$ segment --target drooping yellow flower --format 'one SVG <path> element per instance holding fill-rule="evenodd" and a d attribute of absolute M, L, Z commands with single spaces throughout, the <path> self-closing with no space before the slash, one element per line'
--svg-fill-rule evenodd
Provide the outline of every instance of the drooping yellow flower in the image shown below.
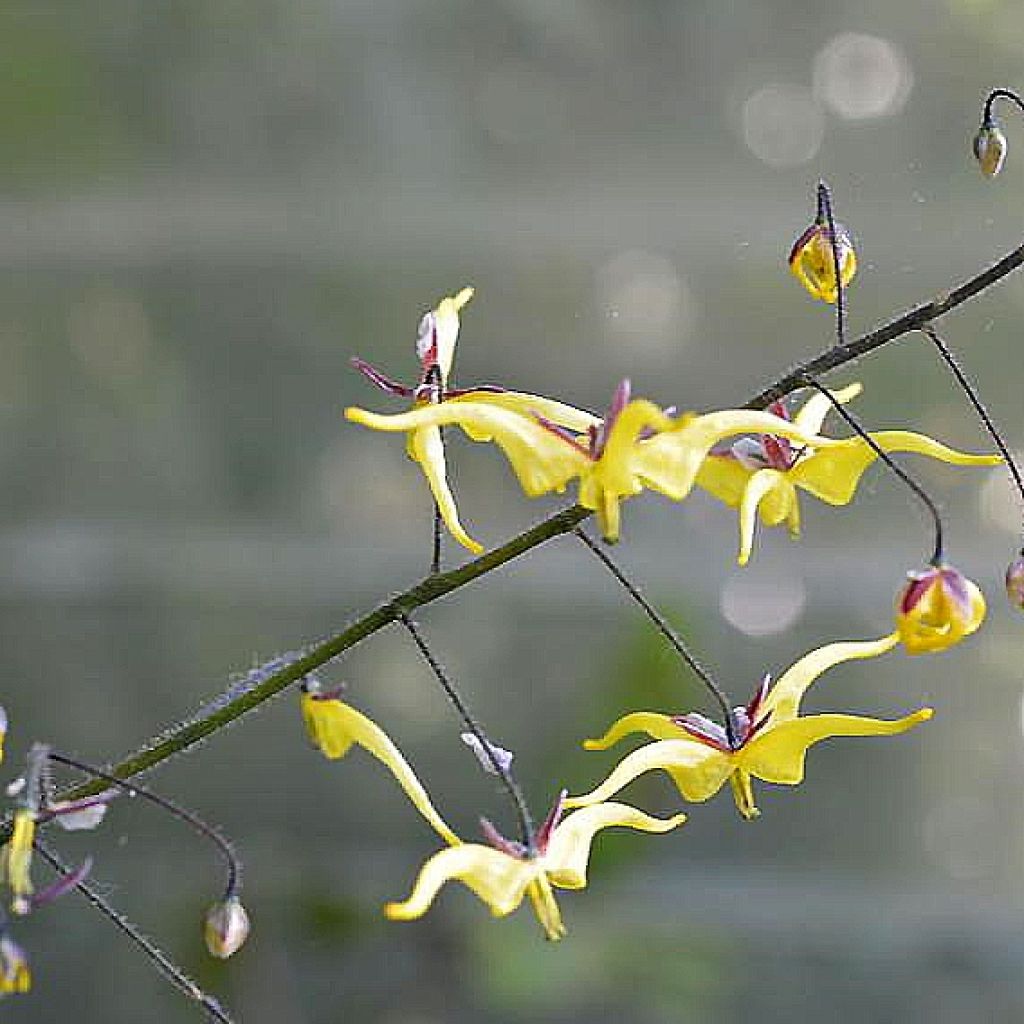
<path fill-rule="evenodd" d="M 333 694 L 317 692 L 311 688 L 305 688 L 301 695 L 301 708 L 307 731 L 312 741 L 327 758 L 338 759 L 345 755 L 354 744 L 358 744 L 387 767 L 416 808 L 441 837 L 455 846 L 460 841 L 434 807 L 425 789 L 398 748 L 386 733 L 371 720 Z"/>
<path fill-rule="evenodd" d="M 912 655 L 945 650 L 976 631 L 980 626 L 986 614 L 986 604 L 980 588 L 951 565 L 930 566 L 925 571 L 908 573 L 908 582 L 901 591 L 897 604 L 896 622 L 899 636 L 907 653 Z"/>
<path fill-rule="evenodd" d="M 579 504 L 596 511 L 604 538 L 612 543 L 620 537 L 620 501 L 650 488 L 678 501 L 688 495 L 711 448 L 724 438 L 751 431 L 772 431 L 805 445 L 831 443 L 772 413 L 744 410 L 726 410 L 700 415 L 691 412 L 675 418 L 645 399 L 631 400 L 628 380 L 619 385 L 604 421 L 562 403 L 518 393 L 488 394 L 477 392 L 394 416 L 381 416 L 355 408 L 346 409 L 346 417 L 376 430 L 417 432 L 427 426 L 459 425 L 474 441 L 495 441 L 505 453 L 525 492 L 530 498 L 552 491 L 562 492 L 572 479 L 579 478 Z"/>
<path fill-rule="evenodd" d="M 26 808 L 19 808 L 14 812 L 12 832 L 5 851 L 3 861 L 4 875 L 11 894 L 11 911 L 18 915 L 27 913 L 31 906 L 31 897 L 34 891 L 30 876 L 30 870 L 36 824 L 33 812 Z"/>
<path fill-rule="evenodd" d="M 835 303 L 839 297 L 835 269 L 836 262 L 831 243 L 831 236 L 827 222 L 817 218 L 797 239 L 791 249 L 788 262 L 793 273 L 812 296 L 828 303 Z M 851 238 L 844 226 L 836 223 L 835 230 L 841 282 L 844 289 L 849 285 L 857 270 L 857 257 Z"/>
<path fill-rule="evenodd" d="M 812 745 L 834 736 L 865 736 L 898 734 L 932 717 L 932 709 L 924 708 L 899 720 L 889 721 L 844 714 L 799 715 L 800 702 L 808 687 L 827 669 L 842 662 L 882 655 L 898 644 L 898 635 L 892 634 L 877 641 L 833 643 L 809 653 L 792 666 L 770 690 L 767 676 L 748 705 L 732 710 L 728 730 L 699 714 L 672 716 L 651 712 L 629 713 L 614 723 L 603 737 L 583 743 L 588 750 L 605 750 L 631 733 L 644 733 L 656 741 L 629 753 L 597 788 L 582 796 L 568 798 L 566 806 L 585 807 L 605 801 L 643 773 L 659 769 L 668 774 L 686 801 L 705 802 L 729 780 L 737 807 L 744 818 L 751 819 L 759 814 L 753 797 L 752 779 L 794 786 L 803 781 L 806 753 Z"/>
<path fill-rule="evenodd" d="M 27 956 L 24 951 L 6 931 L 0 934 L 0 995 L 13 994 L 23 994 L 29 991 L 31 986 L 31 975 Z"/>
<path fill-rule="evenodd" d="M 607 803 L 577 811 L 562 819 L 563 802 L 561 796 L 535 838 L 536 851 L 529 852 L 519 843 L 503 838 L 485 818 L 482 822 L 489 845 L 468 843 L 444 849 L 430 857 L 421 869 L 408 900 L 386 904 L 385 913 L 390 920 L 412 920 L 420 917 L 429 909 L 442 886 L 451 879 L 462 882 L 489 906 L 493 915 L 499 917 L 512 913 L 527 895 L 549 940 L 556 941 L 567 933 L 552 888 L 580 889 L 586 886 L 590 847 L 597 832 L 608 827 L 627 827 L 650 833 L 664 833 L 681 825 L 687 816 L 679 814 L 666 819 L 655 818 L 625 804 Z"/>
<path fill-rule="evenodd" d="M 860 436 L 831 441 L 828 445 L 795 447 L 784 437 L 766 433 L 736 441 L 728 451 L 709 455 L 698 471 L 697 484 L 739 512 L 740 546 L 737 562 L 743 567 L 750 559 L 758 516 L 767 527 L 786 523 L 792 538 L 800 535 L 799 488 L 834 506 L 846 505 L 852 500 L 861 477 L 878 457 L 870 445 Z M 885 430 L 869 434 L 884 452 L 911 452 L 960 466 L 995 465 L 1002 461 L 999 455 L 975 455 L 962 453 L 921 434 L 899 430 Z M 820 392 L 809 399 L 792 420 L 807 434 L 818 434 L 832 405 Z M 856 383 L 832 393 L 837 401 L 844 404 L 861 392 L 861 385 Z M 787 416 L 785 407 L 777 402 L 770 408 L 781 418 Z"/>

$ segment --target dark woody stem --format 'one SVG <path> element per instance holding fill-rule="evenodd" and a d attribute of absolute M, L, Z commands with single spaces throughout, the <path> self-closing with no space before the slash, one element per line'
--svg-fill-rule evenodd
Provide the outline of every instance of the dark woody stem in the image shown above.
<path fill-rule="evenodd" d="M 943 562 L 943 526 L 940 514 L 934 502 L 921 485 L 916 482 L 911 475 L 894 461 L 877 443 L 850 412 L 818 381 L 810 375 L 805 375 L 805 382 L 826 397 L 835 411 L 868 445 L 876 455 L 922 502 L 932 517 L 934 529 L 934 546 L 930 564 L 939 567 Z"/>
<path fill-rule="evenodd" d="M 443 523 L 439 504 L 435 500 L 433 504 L 432 533 L 432 549 L 430 575 L 437 575 L 441 572 L 442 560 L 442 529 Z M 444 397 L 442 392 L 444 387 L 439 366 L 435 363 L 424 376 L 422 384 L 431 386 L 431 404 L 438 404 Z M 443 428 L 438 426 L 439 435 L 443 443 Z"/>
<path fill-rule="evenodd" d="M 1024 480 L 1015 459 L 979 395 L 955 356 L 931 325 L 926 325 L 919 329 L 929 337 L 968 398 L 997 447 L 1005 462 L 1009 473 L 1021 499 L 1023 513 L 1024 511 Z M 1024 543 L 1020 554 L 1024 555 Z"/>
<path fill-rule="evenodd" d="M 50 760 L 102 780 L 129 793 L 147 800 L 187 824 L 198 833 L 215 845 L 225 861 L 227 869 L 227 881 L 223 898 L 227 900 L 237 895 L 241 887 L 240 880 L 241 865 L 230 843 L 214 829 L 192 812 L 147 788 L 124 780 L 92 765 L 56 751 L 49 750 Z"/>
<path fill-rule="evenodd" d="M 992 90 L 987 97 L 984 103 L 982 123 L 986 127 L 990 127 L 994 124 L 993 107 L 996 100 L 1001 98 L 1006 99 L 1015 104 L 1020 111 L 1024 114 L 1024 100 L 1013 90 L 1003 87 L 999 87 Z"/>
<path fill-rule="evenodd" d="M 480 749 L 511 798 L 518 818 L 523 846 L 532 854 L 536 851 L 536 831 L 524 796 L 509 766 L 502 763 L 485 731 L 469 710 L 467 704 L 426 642 L 419 628 L 406 613 L 400 612 L 399 619 L 408 632 L 467 729 L 476 739 Z"/>
<path fill-rule="evenodd" d="M 841 277 L 841 264 L 830 190 L 825 181 L 819 181 L 817 188 L 817 221 L 827 223 L 837 289 L 836 312 L 836 344 L 841 347 L 845 347 L 845 323 L 846 317 L 844 288 Z"/>
<path fill-rule="evenodd" d="M 631 581 L 600 545 L 593 541 L 581 526 L 576 526 L 574 533 L 608 570 L 621 586 L 640 607 L 681 658 L 707 688 L 721 708 L 724 717 L 726 732 L 731 744 L 734 740 L 732 720 L 732 710 L 727 696 L 708 671 L 698 660 L 675 630 L 642 593 L 636 584 Z"/>
<path fill-rule="evenodd" d="M 145 955 L 161 974 L 178 990 L 205 1010 L 209 1019 L 224 1024 L 234 1024 L 233 1020 L 216 999 L 206 993 L 158 947 L 115 908 L 88 882 L 81 880 L 74 886 L 88 902 L 128 937 Z M 36 851 L 55 871 L 62 875 L 67 875 L 71 869 L 38 837 L 33 844 Z"/>

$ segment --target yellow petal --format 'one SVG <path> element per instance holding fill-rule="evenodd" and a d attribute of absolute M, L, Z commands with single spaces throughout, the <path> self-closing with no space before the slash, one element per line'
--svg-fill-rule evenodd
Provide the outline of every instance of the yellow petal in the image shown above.
<path fill-rule="evenodd" d="M 441 837 L 454 846 L 461 842 L 435 809 L 425 789 L 400 751 L 387 734 L 369 718 L 342 701 L 335 699 L 318 699 L 310 694 L 302 694 L 303 713 L 312 738 L 329 758 L 339 758 L 356 742 L 388 768 L 416 808 Z"/>
<path fill-rule="evenodd" d="M 686 819 L 686 814 L 678 814 L 665 819 L 652 816 L 623 803 L 610 802 L 585 807 L 570 814 L 555 828 L 546 851 L 541 859 L 545 871 L 553 884 L 563 888 L 580 889 L 587 884 L 587 867 L 592 843 L 597 831 L 611 827 L 626 827 L 650 833 L 665 833 L 681 825 Z"/>
<path fill-rule="evenodd" d="M 681 500 L 687 496 L 695 483 L 702 464 L 713 446 L 728 437 L 744 434 L 774 434 L 810 447 L 829 446 L 835 442 L 805 433 L 796 424 L 766 412 L 743 410 L 724 410 L 703 415 L 681 417 L 675 421 L 674 426 L 639 444 L 634 464 L 636 471 L 648 486 L 675 500 Z"/>
<path fill-rule="evenodd" d="M 861 476 L 878 456 L 862 437 L 853 437 L 816 451 L 799 462 L 788 474 L 793 482 L 829 504 L 844 505 L 851 501 Z M 999 455 L 978 455 L 962 453 L 946 446 L 924 435 L 906 431 L 893 430 L 870 433 L 873 439 L 885 452 L 910 452 L 928 456 L 947 463 L 964 466 L 977 465 L 995 465 L 1002 461 Z"/>
<path fill-rule="evenodd" d="M 827 414 L 833 409 L 833 405 L 825 395 L 817 391 L 802 407 L 794 418 L 794 423 L 809 434 L 816 434 L 820 432 Z M 835 391 L 829 391 L 833 399 L 840 404 L 844 405 L 860 394 L 863 386 L 859 383 L 854 383 L 846 387 Z"/>
<path fill-rule="evenodd" d="M 566 935 L 567 931 L 561 917 L 560 911 L 549 881 L 542 872 L 528 886 L 526 892 L 549 941 L 558 941 Z"/>
<path fill-rule="evenodd" d="M 643 733 L 655 740 L 682 738 L 686 735 L 685 730 L 675 724 L 669 716 L 652 712 L 634 712 L 623 716 L 613 723 L 601 738 L 584 740 L 583 747 L 588 750 L 605 750 L 618 742 L 628 734 Z"/>
<path fill-rule="evenodd" d="M 985 618 L 986 604 L 982 591 L 975 583 L 965 577 L 963 582 L 968 594 L 969 611 L 965 618 L 961 613 L 959 603 L 953 600 L 941 585 L 933 586 L 909 613 L 897 613 L 896 622 L 900 638 L 907 653 L 913 655 L 946 650 L 977 630 Z"/>
<path fill-rule="evenodd" d="M 756 805 L 754 797 L 751 777 L 749 772 L 738 768 L 730 776 L 729 781 L 736 806 L 743 818 L 747 820 L 752 820 L 760 816 L 760 812 Z"/>
<path fill-rule="evenodd" d="M 442 383 L 446 383 L 450 374 L 460 327 L 459 311 L 470 301 L 474 294 L 473 287 L 466 287 L 454 296 L 444 297 L 434 311 L 434 325 L 436 334 L 437 350 L 436 358 L 441 371 Z"/>
<path fill-rule="evenodd" d="M 14 813 L 13 828 L 4 856 L 4 873 L 12 896 L 11 909 L 18 914 L 26 913 L 30 908 L 27 898 L 34 892 L 30 876 L 30 870 L 36 826 L 35 819 L 31 811 L 21 808 Z"/>
<path fill-rule="evenodd" d="M 479 554 L 484 550 L 483 546 L 468 535 L 460 522 L 455 501 L 447 481 L 445 451 L 440 429 L 436 427 L 426 427 L 412 431 L 409 437 L 410 453 L 423 470 L 443 520 L 454 538 L 474 554 Z"/>
<path fill-rule="evenodd" d="M 764 503 L 769 508 L 761 514 L 768 525 L 776 525 L 789 515 L 792 507 L 796 501 L 796 495 L 785 474 L 775 469 L 761 469 L 752 475 L 745 490 L 739 512 L 740 548 L 737 561 L 740 566 L 746 566 L 751 554 L 759 507 Z"/>
<path fill-rule="evenodd" d="M 642 774 L 659 769 L 668 773 L 685 799 L 694 803 L 706 800 L 718 790 L 732 771 L 730 756 L 694 739 L 680 738 L 652 743 L 635 750 L 620 761 L 603 783 L 586 795 L 566 798 L 565 807 L 585 807 L 605 801 Z"/>
<path fill-rule="evenodd" d="M 495 916 L 504 916 L 515 910 L 521 903 L 527 887 L 540 871 L 536 861 L 520 860 L 498 850 L 478 844 L 466 844 L 442 850 L 430 857 L 421 869 L 409 898 L 403 902 L 388 903 L 383 911 L 390 920 L 412 920 L 420 917 L 428 910 L 441 887 L 449 880 L 458 880 L 467 886 L 489 907 Z"/>
<path fill-rule="evenodd" d="M 807 749 L 816 743 L 834 736 L 864 736 L 891 735 L 901 733 L 933 717 L 932 708 L 924 708 L 915 713 L 894 721 L 842 714 L 828 714 L 809 716 L 785 721 L 774 727 L 770 726 L 748 743 L 736 756 L 743 769 L 767 782 L 795 785 L 803 781 Z"/>
<path fill-rule="evenodd" d="M 589 458 L 564 440 L 544 428 L 534 419 L 485 403 L 453 401 L 425 405 L 402 414 L 383 416 L 357 408 L 347 408 L 345 414 L 348 419 L 374 429 L 395 432 L 418 429 L 427 426 L 457 425 L 493 439 L 502 448 L 527 495 L 534 497 L 552 490 L 561 491 L 571 479 L 591 464 Z"/>
<path fill-rule="evenodd" d="M 740 505 L 748 482 L 755 471 L 744 466 L 736 459 L 728 455 L 712 455 L 707 456 L 701 465 L 696 478 L 696 484 L 729 506 L 735 508 Z"/>
<path fill-rule="evenodd" d="M 829 668 L 842 662 L 879 656 L 893 649 L 899 641 L 899 635 L 894 633 L 875 641 L 856 641 L 832 643 L 812 651 L 805 655 L 783 674 L 771 689 L 763 705 L 763 712 L 772 711 L 771 723 L 775 724 L 797 717 L 802 697 L 813 682 Z"/>
<path fill-rule="evenodd" d="M 448 400 L 454 403 L 491 405 L 533 419 L 538 416 L 564 427 L 580 435 L 585 435 L 591 427 L 599 426 L 602 420 L 593 414 L 558 401 L 533 394 L 510 391 L 494 392 L 473 391 Z M 492 436 L 478 433 L 471 424 L 466 424 L 462 427 L 472 439 L 490 441 Z"/>

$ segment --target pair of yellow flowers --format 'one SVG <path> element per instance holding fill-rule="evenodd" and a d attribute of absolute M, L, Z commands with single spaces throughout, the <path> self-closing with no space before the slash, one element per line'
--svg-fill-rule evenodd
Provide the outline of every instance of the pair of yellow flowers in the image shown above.
<path fill-rule="evenodd" d="M 556 940 L 566 933 L 552 888 L 582 889 L 586 884 L 590 848 L 597 832 L 608 827 L 626 827 L 650 833 L 666 833 L 686 821 L 684 813 L 661 819 L 609 798 L 639 776 L 654 770 L 665 770 L 687 802 L 705 802 L 729 782 L 740 813 L 747 819 L 757 816 L 751 779 L 794 786 L 802 781 L 808 748 L 832 736 L 894 735 L 932 718 L 930 707 L 893 721 L 843 714 L 799 715 L 800 704 L 806 690 L 826 669 L 846 661 L 882 656 L 899 642 L 895 633 L 876 641 L 831 643 L 804 656 L 771 687 L 766 677 L 748 705 L 733 710 L 729 731 L 697 714 L 675 716 L 637 711 L 616 721 L 602 738 L 585 742 L 586 749 L 603 750 L 631 733 L 643 733 L 655 741 L 628 754 L 599 786 L 585 795 L 567 799 L 563 791 L 545 822 L 537 831 L 532 850 L 501 836 L 489 823 L 483 822 L 487 844 L 462 842 L 437 811 L 424 788 L 394 742 L 374 722 L 335 696 L 307 688 L 301 698 L 306 727 L 315 745 L 329 758 L 341 758 L 356 743 L 387 766 L 417 809 L 448 845 L 425 862 L 407 900 L 386 905 L 385 914 L 393 920 L 410 920 L 424 915 L 445 883 L 456 879 L 468 887 L 498 916 L 508 915 L 529 897 L 548 939 Z"/>
<path fill-rule="evenodd" d="M 475 442 L 495 442 L 507 457 L 525 493 L 531 497 L 564 490 L 573 479 L 579 480 L 579 504 L 596 513 L 606 541 L 620 538 L 620 502 L 649 488 L 680 502 L 697 485 L 739 512 L 740 533 L 739 564 L 748 563 L 758 517 L 769 527 L 785 523 L 795 538 L 801 526 L 797 490 L 803 490 L 834 506 L 849 504 L 862 474 L 878 458 L 870 443 L 858 436 L 840 440 L 823 437 L 821 431 L 831 403 L 826 395 L 816 393 L 791 419 L 781 402 L 768 411 L 731 410 L 673 415 L 645 399 L 631 399 L 628 382 L 621 383 L 604 418 L 552 399 L 493 387 L 458 391 L 447 388 L 460 326 L 460 311 L 474 294 L 467 288 L 445 299 L 422 319 L 417 347 L 424 375 L 418 388 L 404 388 L 360 360 L 355 364 L 376 384 L 391 393 L 414 399 L 415 409 L 396 415 L 382 415 L 352 406 L 345 411 L 346 418 L 376 430 L 407 433 L 407 451 L 423 470 L 442 516 L 453 537 L 475 554 L 484 549 L 463 527 L 448 481 L 442 427 L 457 425 Z M 885 452 L 913 452 L 958 465 L 994 465 L 999 456 L 962 454 L 922 434 L 889 429 L 870 435 Z M 836 401 L 846 403 L 861 391 L 859 383 L 833 393 Z M 723 449 L 716 448 L 729 438 L 739 439 Z"/>

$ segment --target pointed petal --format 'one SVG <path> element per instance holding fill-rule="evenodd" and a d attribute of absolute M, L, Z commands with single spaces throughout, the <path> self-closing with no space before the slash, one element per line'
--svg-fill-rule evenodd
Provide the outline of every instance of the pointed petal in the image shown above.
<path fill-rule="evenodd" d="M 461 844 L 459 839 L 440 816 L 413 770 L 392 740 L 376 723 L 349 705 L 337 699 L 319 700 L 308 694 L 303 694 L 303 709 L 308 726 L 312 718 L 317 724 L 309 730 L 327 757 L 340 757 L 356 742 L 388 768 L 416 808 L 441 837 L 453 846 Z M 326 745 L 320 742 L 321 737 L 326 737 Z"/>
<path fill-rule="evenodd" d="M 736 458 L 726 455 L 712 455 L 707 456 L 701 465 L 696 478 L 696 484 L 729 506 L 734 508 L 740 505 L 747 484 L 754 471 L 740 463 Z"/>
<path fill-rule="evenodd" d="M 426 427 L 412 431 L 409 437 L 410 453 L 423 470 L 443 520 L 454 538 L 474 554 L 480 554 L 484 547 L 467 534 L 460 521 L 454 498 L 447 481 L 445 451 L 440 430 L 436 427 Z"/>
<path fill-rule="evenodd" d="M 793 419 L 795 423 L 809 434 L 819 434 L 827 415 L 833 408 L 832 404 L 827 397 L 817 391 L 802 407 Z M 833 398 L 840 404 L 846 404 L 861 393 L 862 386 L 859 382 L 851 384 L 847 387 L 830 392 Z"/>
<path fill-rule="evenodd" d="M 694 739 L 680 738 L 652 743 L 635 750 L 620 761 L 603 783 L 587 794 L 577 797 L 569 797 L 565 802 L 565 807 L 585 807 L 605 801 L 642 774 L 659 769 L 668 773 L 685 799 L 694 803 L 706 800 L 718 790 L 732 771 L 730 756 Z"/>
<path fill-rule="evenodd" d="M 772 711 L 772 723 L 776 728 L 779 723 L 797 716 L 803 695 L 817 677 L 831 667 L 845 661 L 875 657 L 892 650 L 899 641 L 899 634 L 893 633 L 875 641 L 856 641 L 832 643 L 812 651 L 805 655 L 781 676 L 764 701 L 762 715 Z"/>
<path fill-rule="evenodd" d="M 597 832 L 609 827 L 626 827 L 650 833 L 665 833 L 681 825 L 686 819 L 686 814 L 678 814 L 665 819 L 651 816 L 631 806 L 614 802 L 609 802 L 586 807 L 575 811 L 564 819 L 555 829 L 542 861 L 545 870 L 552 883 L 560 887 L 576 889 L 585 887 L 587 880 L 586 874 L 591 845 Z"/>
<path fill-rule="evenodd" d="M 402 414 L 385 416 L 350 407 L 344 412 L 348 419 L 374 429 L 395 432 L 401 432 L 427 426 L 457 425 L 480 436 L 491 438 L 502 448 L 527 495 L 534 497 L 552 490 L 561 491 L 571 479 L 591 464 L 590 460 L 571 445 L 544 428 L 536 420 L 487 403 L 454 400 L 432 405 L 426 405 Z"/>
<path fill-rule="evenodd" d="M 851 501 L 861 476 L 877 457 L 875 453 L 863 438 L 853 437 L 816 452 L 799 462 L 789 474 L 794 483 L 810 492 L 820 499 L 832 505 L 845 505 Z M 924 435 L 906 431 L 872 431 L 871 436 L 885 452 L 909 452 L 925 455 L 947 463 L 964 466 L 975 465 L 995 465 L 1002 461 L 999 455 L 976 455 L 958 452 Z"/>
<path fill-rule="evenodd" d="M 449 880 L 461 881 L 489 906 L 494 916 L 506 916 L 520 905 L 527 887 L 540 870 L 535 862 L 521 860 L 480 844 L 465 844 L 439 851 L 427 860 L 420 871 L 409 898 L 403 902 L 388 903 L 383 910 L 390 920 L 412 920 L 420 917 L 428 910 L 441 887 Z"/>
<path fill-rule="evenodd" d="M 582 746 L 588 750 L 604 750 L 619 742 L 625 736 L 636 733 L 643 733 L 655 740 L 661 740 L 682 738 L 686 732 L 673 722 L 670 716 L 652 712 L 634 712 L 621 717 L 611 725 L 604 735 L 597 739 L 586 739 Z"/>
<path fill-rule="evenodd" d="M 799 784 L 803 780 L 806 753 L 811 746 L 832 736 L 873 736 L 898 734 L 930 719 L 933 714 L 932 708 L 924 708 L 915 713 L 894 721 L 842 714 L 823 714 L 789 720 L 767 729 L 743 748 L 736 756 L 745 770 L 767 782 L 791 785 Z"/>
<path fill-rule="evenodd" d="M 563 938 L 567 933 L 558 905 L 551 887 L 551 883 L 542 872 L 528 886 L 526 892 L 549 941 L 557 941 Z"/>
<path fill-rule="evenodd" d="M 491 392 L 476 392 L 467 393 L 449 401 L 492 405 L 530 418 L 541 417 L 579 434 L 586 434 L 591 426 L 600 426 L 600 417 L 561 402 L 541 396 L 511 391 Z M 490 440 L 490 436 L 474 434 L 472 426 L 463 426 L 467 433 L 475 440 Z"/>
<path fill-rule="evenodd" d="M 785 474 L 773 469 L 762 469 L 752 475 L 744 492 L 739 511 L 740 547 L 737 563 L 742 567 L 748 563 L 752 549 L 759 507 L 764 503 L 766 507 L 762 511 L 762 517 L 768 525 L 776 525 L 786 517 L 796 500 L 795 493 Z"/>
<path fill-rule="evenodd" d="M 453 361 L 460 327 L 459 311 L 469 302 L 474 293 L 473 287 L 465 287 L 457 295 L 444 297 L 434 311 L 437 346 L 437 361 L 442 373 L 442 382 L 447 382 Z"/>

